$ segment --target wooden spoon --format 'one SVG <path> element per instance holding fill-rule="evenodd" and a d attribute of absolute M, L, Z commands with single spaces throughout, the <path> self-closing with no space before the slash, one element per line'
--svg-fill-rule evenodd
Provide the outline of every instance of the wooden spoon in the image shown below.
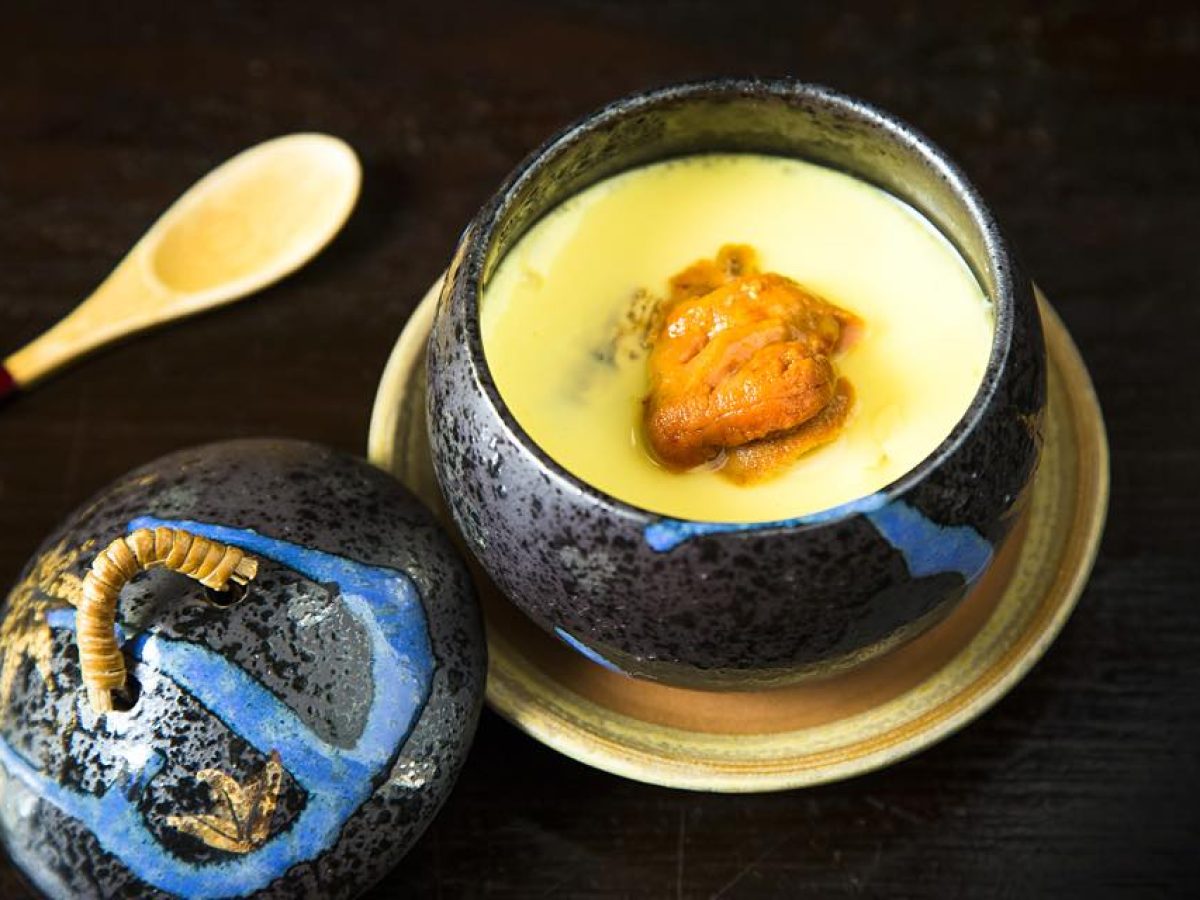
<path fill-rule="evenodd" d="M 357 199 L 362 173 L 354 151 L 340 139 L 320 134 L 295 134 L 264 142 L 235 156 L 199 181 L 167 210 L 94 293 L 55 326 L 0 364 L 0 397 L 29 386 L 70 361 L 101 346 L 144 329 L 243 298 L 286 276 L 310 260 L 341 229 Z"/>

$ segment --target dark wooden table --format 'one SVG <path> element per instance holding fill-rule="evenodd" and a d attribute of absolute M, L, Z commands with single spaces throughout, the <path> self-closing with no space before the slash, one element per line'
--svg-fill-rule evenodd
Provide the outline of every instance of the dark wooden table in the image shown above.
<path fill-rule="evenodd" d="M 964 732 L 888 771 L 817 789 L 762 796 L 693 795 L 624 781 L 560 757 L 488 713 L 457 792 L 379 897 L 774 897 L 887 896 L 1072 897 L 1193 895 L 1200 884 L 1200 380 L 1200 16 L 1193 4 L 1008 3 L 974 17 L 958 2 L 812 6 L 792 2 L 420 4 L 293 3 L 6 4 L 0 32 L 0 357 L 47 327 L 89 291 L 166 205 L 200 174 L 243 147 L 289 130 L 324 129 L 349 139 L 366 162 L 365 194 L 348 230 L 316 264 L 258 299 L 102 353 L 0 411 L 0 584 L 10 584 L 43 535 L 72 508 L 119 473 L 176 447 L 238 435 L 295 435 L 362 453 L 375 385 L 393 340 L 472 215 L 518 158 L 562 125 L 614 96 L 649 85 L 716 73 L 793 74 L 864 96 L 915 122 L 962 163 L 997 211 L 1082 348 L 1105 406 L 1113 455 L 1112 507 L 1102 553 L 1082 603 L 1048 656 L 1005 700 Z M 9 866 L 0 862 L 0 896 L 26 895 Z"/>

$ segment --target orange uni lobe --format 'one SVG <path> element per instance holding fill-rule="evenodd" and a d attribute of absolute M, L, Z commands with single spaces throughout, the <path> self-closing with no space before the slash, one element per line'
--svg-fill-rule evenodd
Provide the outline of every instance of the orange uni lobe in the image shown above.
<path fill-rule="evenodd" d="M 837 376 L 832 358 L 847 347 L 862 329 L 861 320 L 781 275 L 760 272 L 755 251 L 745 245 L 725 245 L 714 260 L 700 260 L 674 276 L 649 355 L 650 391 L 644 403 L 644 425 L 651 448 L 663 464 L 679 471 L 723 459 L 723 474 L 740 483 L 771 476 L 809 450 L 838 436 L 854 402 L 850 384 Z"/>

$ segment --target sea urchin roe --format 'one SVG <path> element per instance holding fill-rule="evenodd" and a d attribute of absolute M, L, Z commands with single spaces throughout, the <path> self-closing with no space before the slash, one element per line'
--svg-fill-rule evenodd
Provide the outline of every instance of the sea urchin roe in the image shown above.
<path fill-rule="evenodd" d="M 767 478 L 806 452 L 837 437 L 853 403 L 853 389 L 836 374 L 833 358 L 862 326 L 856 316 L 820 298 L 785 276 L 760 272 L 754 249 L 743 245 L 725 245 L 713 260 L 700 260 L 670 279 L 671 294 L 663 308 L 649 357 L 650 391 L 645 401 L 644 422 L 649 443 L 657 457 L 670 469 L 685 470 L 722 458 L 722 472 L 737 482 Z"/>

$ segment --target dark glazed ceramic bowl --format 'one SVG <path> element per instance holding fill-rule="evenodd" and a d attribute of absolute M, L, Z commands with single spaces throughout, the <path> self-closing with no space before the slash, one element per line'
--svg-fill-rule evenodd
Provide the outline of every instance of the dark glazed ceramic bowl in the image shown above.
<path fill-rule="evenodd" d="M 828 674 L 882 652 L 932 625 L 976 583 L 1019 514 L 1038 459 L 1045 392 L 1045 352 L 1034 292 L 991 214 L 958 168 L 912 127 L 856 99 L 800 82 L 722 80 L 660 89 L 618 101 L 563 132 L 522 163 L 466 231 L 449 272 L 428 349 L 428 424 L 436 472 L 450 509 L 471 550 L 504 594 L 542 626 L 605 666 L 641 677 L 697 687 L 748 687 Z M 500 260 L 538 219 L 581 189 L 618 172 L 663 159 L 702 152 L 753 152 L 801 158 L 850 173 L 901 198 L 926 215 L 960 250 L 995 308 L 995 334 L 984 379 L 966 414 L 937 449 L 918 466 L 877 493 L 805 518 L 751 525 L 671 520 L 617 500 L 577 479 L 548 457 L 517 424 L 491 378 L 481 338 L 479 308 L 483 290 Z"/>

